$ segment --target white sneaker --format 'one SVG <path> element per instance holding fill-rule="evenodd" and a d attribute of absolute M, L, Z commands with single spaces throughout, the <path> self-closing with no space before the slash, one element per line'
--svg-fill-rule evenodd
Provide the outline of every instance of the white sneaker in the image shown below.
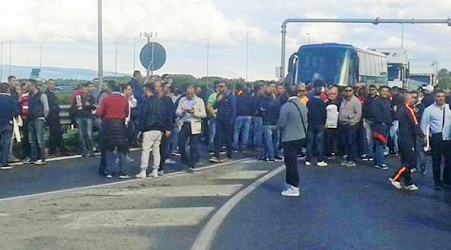
<path fill-rule="evenodd" d="M 157 178 L 158 178 L 158 170 L 155 169 L 155 171 L 154 169 L 150 175 L 150 177 Z"/>
<path fill-rule="evenodd" d="M 126 159 L 128 163 L 133 163 L 134 161 L 134 159 L 129 156 L 127 156 Z"/>
<path fill-rule="evenodd" d="M 165 162 L 165 164 L 174 164 L 177 162 L 171 159 L 167 159 Z"/>
<path fill-rule="evenodd" d="M 159 172 L 158 170 L 158 176 L 164 176 L 164 170 L 160 170 Z"/>
<path fill-rule="evenodd" d="M 321 162 L 317 162 L 317 166 L 320 167 L 327 167 L 328 165 L 326 162 L 322 161 Z"/>
<path fill-rule="evenodd" d="M 281 192 L 281 195 L 284 196 L 295 197 L 300 195 L 299 188 L 289 185 L 285 190 Z"/>
<path fill-rule="evenodd" d="M 306 166 L 310 166 L 311 164 L 311 162 L 310 161 L 306 161 L 305 164 Z"/>
<path fill-rule="evenodd" d="M 411 191 L 418 191 L 419 189 L 416 185 L 412 184 L 407 186 L 406 185 L 406 190 Z"/>
<path fill-rule="evenodd" d="M 145 179 L 147 177 L 146 172 L 146 170 L 141 170 L 139 174 L 136 175 L 136 178 L 143 179 Z"/>
<path fill-rule="evenodd" d="M 402 187 L 401 183 L 392 179 L 393 178 L 389 178 L 390 183 L 391 181 L 392 186 L 393 186 L 397 189 L 401 189 Z"/>

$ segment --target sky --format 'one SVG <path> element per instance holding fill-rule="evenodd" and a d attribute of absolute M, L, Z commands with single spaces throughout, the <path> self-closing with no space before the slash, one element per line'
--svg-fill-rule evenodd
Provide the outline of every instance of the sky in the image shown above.
<path fill-rule="evenodd" d="M 165 46 L 167 57 L 166 64 L 154 73 L 189 74 L 199 77 L 208 75 L 232 78 L 246 78 L 246 46 L 248 50 L 248 80 L 276 79 L 276 67 L 280 65 L 280 27 L 283 20 L 290 17 L 309 18 L 435 18 L 445 19 L 451 16 L 451 4 L 446 0 L 319 0 L 313 1 L 299 0 L 117 0 L 103 0 L 103 26 L 104 70 L 115 72 L 117 43 L 117 70 L 122 73 L 130 73 L 135 69 L 146 71 L 139 63 L 139 52 L 148 40 L 139 33 L 146 32 L 155 32 L 158 36 L 153 40 Z M 40 66 L 40 47 L 42 47 L 42 66 L 73 68 L 97 69 L 97 0 L 0 0 L 2 11 L 0 25 L 0 39 L 3 43 L 3 69 L 9 64 L 10 40 L 11 44 L 11 64 L 21 66 Z M 296 51 L 301 44 L 312 43 L 335 42 L 352 44 L 362 48 L 401 47 L 402 28 L 400 24 L 389 25 L 355 24 L 312 24 L 289 24 L 287 36 L 287 56 Z M 436 59 L 440 67 L 451 68 L 451 28 L 444 24 L 431 25 L 405 24 L 403 45 L 408 51 L 412 64 L 429 65 Z"/>

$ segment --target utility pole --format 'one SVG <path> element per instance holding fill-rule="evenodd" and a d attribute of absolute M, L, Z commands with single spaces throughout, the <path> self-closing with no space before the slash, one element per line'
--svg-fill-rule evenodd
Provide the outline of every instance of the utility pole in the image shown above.
<path fill-rule="evenodd" d="M 152 53 L 151 57 L 151 61 L 148 66 L 147 71 L 146 81 L 151 77 L 149 76 L 153 76 L 154 60 L 154 43 L 152 43 L 151 53 Z M 147 43 L 150 43 L 152 38 L 154 37 L 154 33 L 152 32 L 143 32 L 139 34 L 141 35 L 139 36 L 143 36 L 147 38 Z M 155 32 L 155 38 L 157 38 L 157 32 Z"/>
<path fill-rule="evenodd" d="M 308 38 L 308 44 L 310 44 L 310 33 L 306 33 L 306 34 Z"/>
<path fill-rule="evenodd" d="M 249 65 L 249 35 L 250 31 L 247 31 L 246 36 L 246 76 L 245 81 L 248 82 Z"/>
<path fill-rule="evenodd" d="M 99 84 L 98 89 L 99 87 L 99 93 L 102 89 L 103 85 L 103 38 L 102 31 L 103 27 L 102 20 L 102 0 L 98 0 L 98 76 Z"/>
<path fill-rule="evenodd" d="M 401 36 L 401 48 L 404 48 L 403 43 L 404 45 L 404 23 L 400 24 L 402 25 Z"/>
<path fill-rule="evenodd" d="M 207 54 L 206 67 L 206 71 L 207 85 L 207 89 L 209 85 L 209 62 L 210 50 L 209 52 L 210 48 L 210 40 L 208 39 L 206 39 L 207 43 Z"/>

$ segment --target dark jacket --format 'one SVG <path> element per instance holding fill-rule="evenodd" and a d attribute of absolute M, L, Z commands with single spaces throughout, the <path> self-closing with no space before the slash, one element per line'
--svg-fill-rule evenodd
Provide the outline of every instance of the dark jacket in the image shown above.
<path fill-rule="evenodd" d="M 218 122 L 229 123 L 234 123 L 235 117 L 236 119 L 237 107 L 236 96 L 234 95 L 230 92 L 224 94 L 224 96 L 221 100 L 216 102 L 213 106 L 214 109 L 217 109 L 217 114 L 216 119 Z"/>
<path fill-rule="evenodd" d="M 139 119 L 141 111 L 142 111 L 142 106 L 146 98 L 143 88 L 143 87 L 139 81 L 135 78 L 131 78 L 131 79 L 129 82 L 129 83 L 132 87 L 133 91 L 133 94 L 137 101 L 137 107 L 132 109 L 131 119 Z"/>
<path fill-rule="evenodd" d="M 404 104 L 400 109 L 399 116 L 399 135 L 401 141 L 404 142 L 409 142 L 410 145 L 414 145 L 416 138 L 423 138 L 423 135 L 420 126 L 419 121 L 416 116 L 414 109 L 414 108 L 408 105 Z"/>
<path fill-rule="evenodd" d="M 422 102 L 425 107 L 426 108 L 431 105 L 434 104 L 435 100 L 435 99 L 433 94 L 425 94 L 423 100 L 422 98 Z"/>
<path fill-rule="evenodd" d="M 164 104 L 160 99 L 155 96 L 153 96 L 145 99 L 141 108 L 141 113 L 138 127 L 139 131 L 143 132 L 147 132 L 153 130 L 163 131 L 165 128 L 165 120 L 162 113 L 165 113 L 165 108 Z"/>
<path fill-rule="evenodd" d="M 5 94 L 0 94 L 0 105 L 1 109 L 0 116 L 0 126 L 9 125 L 13 124 L 12 123 L 13 117 L 19 115 L 19 107 L 17 106 L 17 102 L 14 98 L 9 95 Z"/>
<path fill-rule="evenodd" d="M 423 114 L 424 111 L 426 107 L 425 106 L 422 102 L 420 102 L 415 105 L 414 106 L 414 110 L 416 114 L 416 116 L 419 122 L 420 121 L 421 121 Z"/>
<path fill-rule="evenodd" d="M 244 94 L 242 95 L 236 96 L 237 108 L 237 116 L 253 116 L 255 112 L 254 108 L 255 110 L 254 98 L 248 94 Z"/>
<path fill-rule="evenodd" d="M 56 94 L 48 89 L 47 89 L 45 93 L 47 95 L 49 107 L 49 118 L 58 118 L 60 113 L 59 101 L 58 100 Z"/>
<path fill-rule="evenodd" d="M 373 109 L 374 101 L 379 97 L 377 96 L 373 97 L 369 96 L 366 97 L 368 98 L 366 98 L 362 108 L 363 116 L 365 119 L 369 120 L 373 120 L 374 116 L 373 113 Z"/>
<path fill-rule="evenodd" d="M 78 109 L 76 102 L 75 100 L 73 103 L 71 109 L 72 115 L 73 115 L 77 118 L 88 118 L 92 117 L 92 111 L 96 109 L 95 105 L 96 101 L 94 96 L 90 93 L 85 92 L 80 95 L 82 105 L 81 109 Z"/>
<path fill-rule="evenodd" d="M 307 104 L 307 109 L 311 112 L 308 112 L 308 122 L 309 126 L 325 126 L 327 115 L 326 107 L 326 103 L 318 97 L 315 97 L 311 99 L 310 98 Z"/>
<path fill-rule="evenodd" d="M 172 131 L 175 119 L 176 119 L 176 113 L 175 115 L 176 108 L 174 103 L 171 98 L 165 96 L 159 99 L 162 101 L 164 107 L 162 109 L 162 114 L 164 121 L 164 129 L 161 131 Z"/>
<path fill-rule="evenodd" d="M 262 106 L 261 110 L 263 110 L 263 115 L 262 119 L 263 121 L 263 125 L 276 125 L 279 117 L 281 106 L 279 105 L 279 101 L 275 98 L 268 96 L 266 96 L 263 100 Z"/>
<path fill-rule="evenodd" d="M 262 117 L 263 115 L 263 109 L 262 111 L 263 104 L 265 97 L 266 96 L 261 96 L 255 95 L 257 96 L 253 96 L 254 102 L 253 100 L 254 106 L 254 116 L 257 117 Z"/>
<path fill-rule="evenodd" d="M 41 118 L 46 118 L 48 114 L 46 114 L 45 109 L 44 103 L 42 101 L 42 97 L 44 94 L 40 91 L 33 95 L 30 95 L 29 102 L 29 109 L 28 120 L 32 121 L 33 120 Z"/>
<path fill-rule="evenodd" d="M 389 100 L 381 97 L 377 97 L 374 101 L 372 108 L 373 120 L 373 131 L 378 134 L 386 138 L 388 133 L 388 131 L 391 126 L 393 119 L 391 111 L 391 104 Z"/>

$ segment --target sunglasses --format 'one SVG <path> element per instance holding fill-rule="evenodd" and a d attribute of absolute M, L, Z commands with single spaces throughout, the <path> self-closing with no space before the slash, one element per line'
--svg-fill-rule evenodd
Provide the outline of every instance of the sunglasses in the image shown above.
<path fill-rule="evenodd" d="M 306 90 L 304 89 L 300 90 L 298 91 L 300 92 L 306 92 Z"/>
<path fill-rule="evenodd" d="M 344 91 L 348 92 L 352 92 L 354 90 L 350 89 L 347 89 Z"/>

